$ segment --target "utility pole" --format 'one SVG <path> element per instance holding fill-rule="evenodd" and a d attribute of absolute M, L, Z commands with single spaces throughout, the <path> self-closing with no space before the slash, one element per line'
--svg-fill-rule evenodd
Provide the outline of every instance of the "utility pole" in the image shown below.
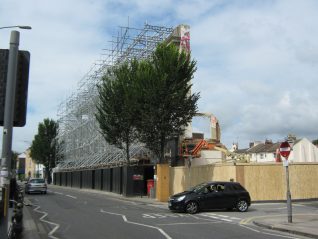
<path fill-rule="evenodd" d="M 20 36 L 18 31 L 11 31 L 9 55 L 8 68 L 6 89 L 5 106 L 4 114 L 3 133 L 2 155 L 1 158 L 0 185 L 2 188 L 2 192 L 4 196 L 4 208 L 2 218 L 0 222 L 0 238 L 7 238 L 9 218 L 8 219 L 9 196 L 11 173 L 12 146 L 13 119 L 15 101 L 15 93 L 17 73 L 18 54 L 19 42 L 19 38 Z"/>

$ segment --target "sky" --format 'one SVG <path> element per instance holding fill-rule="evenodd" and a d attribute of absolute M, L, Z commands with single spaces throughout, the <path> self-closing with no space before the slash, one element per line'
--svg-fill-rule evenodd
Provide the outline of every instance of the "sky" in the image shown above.
<path fill-rule="evenodd" d="M 193 79 L 193 92 L 200 92 L 201 97 L 198 103 L 199 112 L 211 112 L 218 118 L 221 128 L 221 142 L 228 147 L 237 142 L 240 148 L 247 148 L 250 142 L 269 139 L 274 142 L 283 140 L 290 133 L 300 138 L 305 137 L 311 140 L 318 138 L 318 10 L 318 1 L 312 0 L 165 0 L 158 1 L 136 0 L 30 0 L 26 1 L 12 0 L 0 0 L 0 27 L 18 25 L 31 25 L 32 30 L 15 29 L 20 31 L 20 50 L 28 50 L 31 54 L 28 99 L 27 122 L 24 127 L 13 129 L 13 151 L 23 152 L 30 146 L 37 131 L 38 124 L 45 118 L 58 119 L 57 113 L 58 105 L 78 89 L 78 83 L 89 70 L 94 62 L 100 58 L 104 48 L 110 48 L 112 36 L 116 36 L 119 26 L 127 26 L 128 22 L 131 27 L 142 28 L 146 22 L 152 25 L 175 27 L 180 24 L 191 25 L 191 56 L 197 63 L 197 70 Z M 10 29 L 0 29 L 0 49 L 9 48 Z M 196 132 L 206 132 L 209 124 L 203 119 L 195 119 L 193 127 Z M 0 141 L 2 146 L 2 137 L 3 127 L 1 127 Z"/>

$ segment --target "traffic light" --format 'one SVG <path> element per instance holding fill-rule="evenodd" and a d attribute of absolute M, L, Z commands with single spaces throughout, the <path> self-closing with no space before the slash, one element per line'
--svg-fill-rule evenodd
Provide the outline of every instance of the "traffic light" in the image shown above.
<path fill-rule="evenodd" d="M 29 73 L 30 57 L 30 53 L 27 51 L 19 51 L 18 56 L 17 74 L 16 89 L 15 98 L 14 115 L 13 126 L 18 127 L 23 127 L 26 122 L 27 103 L 28 85 Z M 3 126 L 4 116 L 5 100 L 7 75 L 8 67 L 9 49 L 0 49 L 0 126 Z"/>

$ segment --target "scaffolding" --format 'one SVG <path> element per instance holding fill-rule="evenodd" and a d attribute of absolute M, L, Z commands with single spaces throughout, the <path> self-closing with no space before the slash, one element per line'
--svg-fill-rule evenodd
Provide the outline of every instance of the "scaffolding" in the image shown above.
<path fill-rule="evenodd" d="M 84 169 L 91 169 L 111 167 L 117 166 L 125 164 L 126 160 L 125 151 L 107 143 L 100 132 L 98 123 L 95 117 L 96 109 L 96 105 L 98 101 L 98 95 L 97 86 L 102 76 L 106 73 L 108 68 L 133 59 L 145 59 L 153 52 L 157 44 L 164 41 L 173 35 L 174 29 L 168 27 L 156 26 L 145 24 L 143 29 L 127 27 L 119 27 L 118 35 L 111 40 L 111 49 L 103 49 L 102 59 L 95 62 L 87 74 L 79 81 L 77 91 L 71 94 L 67 99 L 60 103 L 57 112 L 59 128 L 57 139 L 59 143 L 58 157 L 60 160 L 57 164 L 55 171 L 70 171 Z M 139 159 L 150 159 L 152 156 L 150 151 L 141 143 L 136 142 L 130 146 L 130 162 Z"/>

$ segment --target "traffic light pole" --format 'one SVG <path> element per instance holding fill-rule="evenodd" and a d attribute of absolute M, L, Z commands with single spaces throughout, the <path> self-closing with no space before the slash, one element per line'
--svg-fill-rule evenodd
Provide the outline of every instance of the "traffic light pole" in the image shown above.
<path fill-rule="evenodd" d="M 19 36 L 20 36 L 18 31 L 11 31 L 10 42 L 8 69 L 6 87 L 5 108 L 4 113 L 3 134 L 3 138 L 1 162 L 0 181 L 0 185 L 2 188 L 2 192 L 4 195 L 4 208 L 2 217 L 0 221 L 0 238 L 7 238 L 9 218 L 8 219 L 9 196 L 11 173 L 12 147 L 13 118 L 14 113 L 16 81 L 17 75 L 18 52 L 19 44 Z"/>

